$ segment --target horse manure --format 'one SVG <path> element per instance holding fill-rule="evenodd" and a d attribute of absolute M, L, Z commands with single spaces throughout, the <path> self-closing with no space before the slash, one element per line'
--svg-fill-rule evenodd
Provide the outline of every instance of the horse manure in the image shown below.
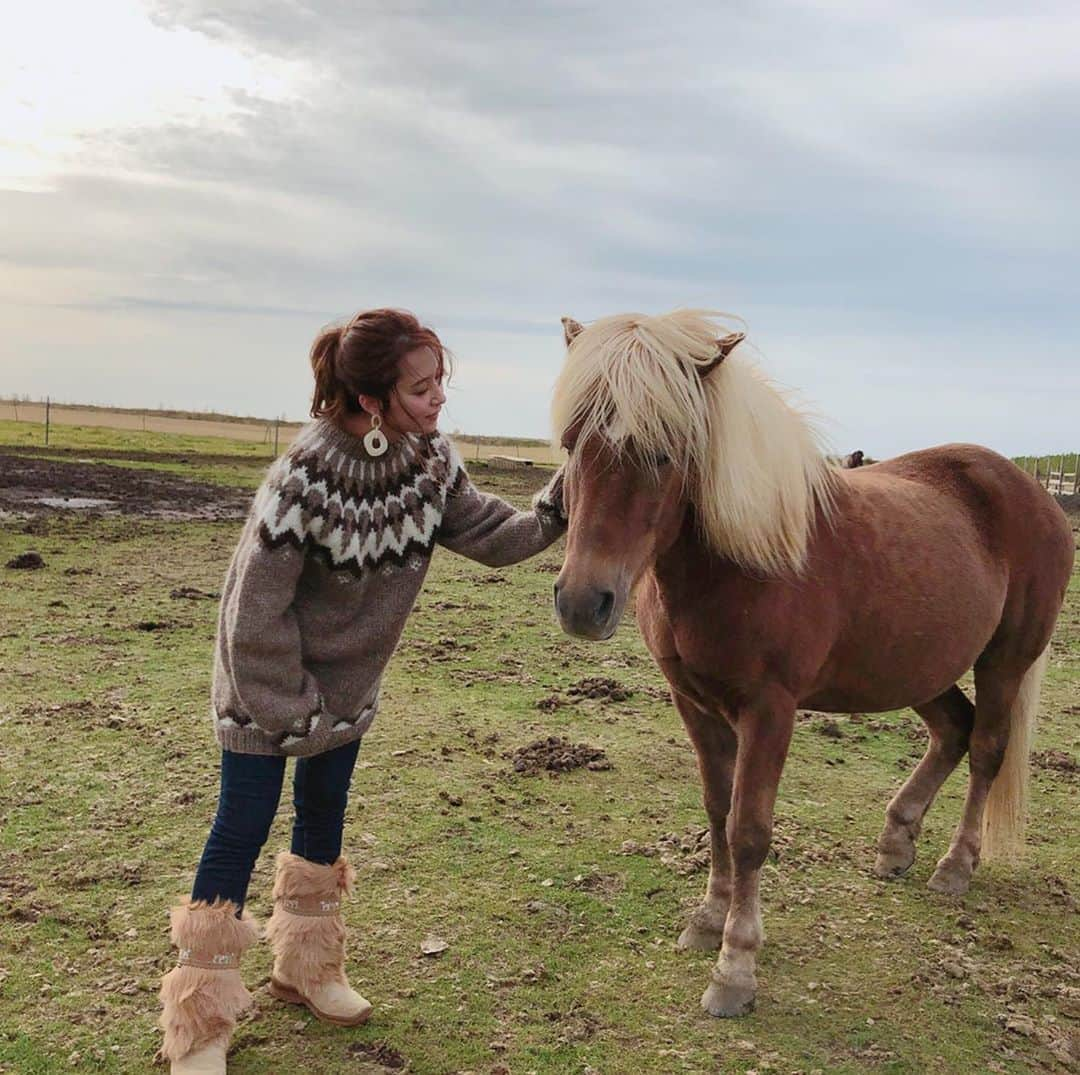
<path fill-rule="evenodd" d="M 569 741 L 560 737 L 552 736 L 541 739 L 503 755 L 512 760 L 514 771 L 527 775 L 534 775 L 545 771 L 554 775 L 580 768 L 596 771 L 610 770 L 613 766 L 602 749 L 586 743 L 573 744 Z"/>
<path fill-rule="evenodd" d="M 628 700 L 633 694 L 632 690 L 622 685 L 612 678 L 596 676 L 584 678 L 567 689 L 566 693 L 571 696 L 601 700 L 611 702 L 618 702 Z"/>

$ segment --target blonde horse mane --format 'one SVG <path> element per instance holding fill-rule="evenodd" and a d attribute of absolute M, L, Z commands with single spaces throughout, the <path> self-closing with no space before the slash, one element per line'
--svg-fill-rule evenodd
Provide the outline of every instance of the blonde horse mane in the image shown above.
<path fill-rule="evenodd" d="M 837 473 L 826 461 L 820 436 L 808 416 L 737 350 L 717 366 L 718 340 L 729 332 L 714 320 L 725 315 L 713 311 L 681 309 L 656 317 L 630 313 L 603 318 L 582 329 L 570 343 L 564 366 L 556 383 L 552 407 L 553 428 L 558 441 L 570 427 L 579 427 L 579 441 L 600 434 L 621 453 L 632 446 L 637 456 L 655 469 L 666 456 L 682 473 L 704 537 L 712 549 L 748 570 L 767 575 L 798 573 L 803 568 L 817 509 L 830 513 Z"/>

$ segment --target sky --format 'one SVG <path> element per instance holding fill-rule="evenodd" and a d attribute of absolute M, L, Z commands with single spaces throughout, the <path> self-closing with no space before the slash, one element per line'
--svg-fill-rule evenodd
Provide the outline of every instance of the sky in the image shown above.
<path fill-rule="evenodd" d="M 38 0 L 10 17 L 0 44 L 0 395 L 303 418 L 310 401 L 309 345 L 321 326 L 370 306 L 406 306 L 432 326 L 457 357 L 443 428 L 483 434 L 547 436 L 550 392 L 564 355 L 560 319 L 705 306 L 744 319 L 756 362 L 819 414 L 832 447 L 881 457 L 950 440 L 979 441 L 1007 454 L 1080 450 L 1080 200 L 1080 10 L 1075 3 L 879 3 L 872 0 L 545 3 L 240 0 Z"/>

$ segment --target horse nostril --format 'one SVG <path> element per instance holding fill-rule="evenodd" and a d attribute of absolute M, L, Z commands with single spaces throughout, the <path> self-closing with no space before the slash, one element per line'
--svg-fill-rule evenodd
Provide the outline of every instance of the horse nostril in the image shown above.
<path fill-rule="evenodd" d="M 596 614 L 596 621 L 601 624 L 606 623 L 610 616 L 614 603 L 614 594 L 610 591 L 603 591 L 598 602 Z"/>

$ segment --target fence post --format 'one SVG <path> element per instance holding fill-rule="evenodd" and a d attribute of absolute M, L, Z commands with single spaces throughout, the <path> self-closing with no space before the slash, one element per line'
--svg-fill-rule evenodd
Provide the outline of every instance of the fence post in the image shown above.
<path fill-rule="evenodd" d="M 50 421 L 51 397 L 47 396 L 46 400 L 45 417 L 45 444 L 47 447 L 49 443 Z"/>
<path fill-rule="evenodd" d="M 279 433 L 279 429 L 280 419 L 275 418 L 274 425 L 274 445 L 273 452 L 274 458 L 277 458 L 278 453 Z"/>

